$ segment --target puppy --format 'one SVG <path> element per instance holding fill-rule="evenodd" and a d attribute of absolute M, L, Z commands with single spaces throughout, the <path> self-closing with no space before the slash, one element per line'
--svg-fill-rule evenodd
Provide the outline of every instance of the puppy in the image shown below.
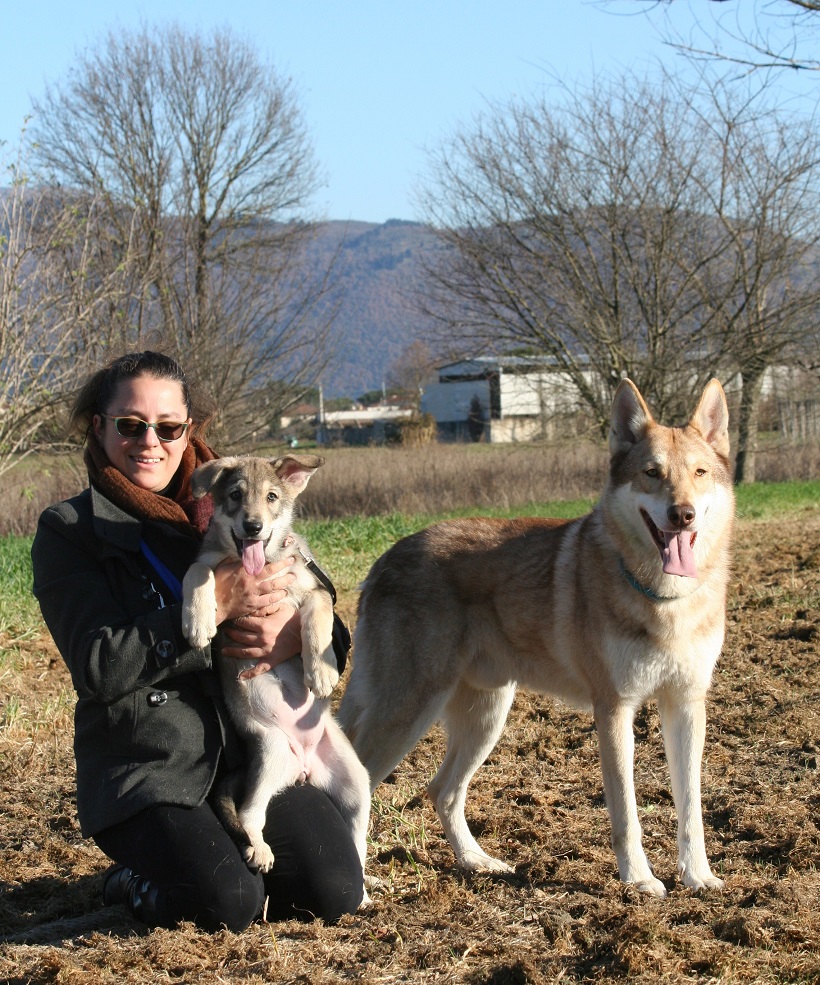
<path fill-rule="evenodd" d="M 311 558 L 306 543 L 291 530 L 295 499 L 324 460 L 320 457 L 288 455 L 274 460 L 259 458 L 226 458 L 210 461 L 193 472 L 192 493 L 198 498 L 211 494 L 215 512 L 198 557 L 184 577 L 182 630 L 193 646 L 204 647 L 217 634 L 214 568 L 224 560 L 240 558 L 246 571 L 257 575 L 267 563 L 295 553 L 295 580 L 288 590 L 288 602 L 301 611 L 302 654 L 248 680 L 240 679 L 240 673 L 255 666 L 254 662 L 218 656 L 218 665 L 224 696 L 235 727 L 248 746 L 249 762 L 244 778 L 232 776 L 215 797 L 215 806 L 228 830 L 240 844 L 249 867 L 269 872 L 275 860 L 262 832 L 270 799 L 292 783 L 307 782 L 325 791 L 348 823 L 364 868 L 367 825 L 370 807 L 369 776 L 328 709 L 328 698 L 339 676 L 332 644 L 333 612 L 332 587 Z"/>

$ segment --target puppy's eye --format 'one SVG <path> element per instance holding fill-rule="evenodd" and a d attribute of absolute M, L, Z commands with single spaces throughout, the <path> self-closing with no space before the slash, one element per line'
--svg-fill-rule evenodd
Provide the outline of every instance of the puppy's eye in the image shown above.
<path fill-rule="evenodd" d="M 275 502 L 279 497 L 274 491 L 270 491 L 267 496 L 268 502 Z"/>
<path fill-rule="evenodd" d="M 649 467 L 651 468 L 646 469 L 645 473 L 648 477 L 653 478 L 657 478 L 659 474 L 658 469 L 654 467 Z"/>
<path fill-rule="evenodd" d="M 701 477 L 707 474 L 707 470 L 704 468 L 698 468 L 695 470 L 695 474 L 697 477 Z"/>
<path fill-rule="evenodd" d="M 229 494 L 229 498 L 234 501 L 240 501 L 242 497 L 242 492 L 238 489 L 233 489 Z"/>

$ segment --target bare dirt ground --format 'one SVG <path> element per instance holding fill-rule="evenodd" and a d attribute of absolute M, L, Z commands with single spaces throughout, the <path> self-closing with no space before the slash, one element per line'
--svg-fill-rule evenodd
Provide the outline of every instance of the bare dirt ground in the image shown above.
<path fill-rule="evenodd" d="M 516 865 L 515 876 L 473 877 L 459 873 L 423 789 L 441 756 L 441 735 L 430 735 L 378 791 L 373 814 L 370 871 L 384 882 L 370 909 L 331 926 L 293 922 L 255 925 L 243 934 L 204 934 L 187 924 L 174 931 L 147 931 L 119 907 L 102 908 L 99 890 L 106 860 L 93 844 L 81 840 L 74 813 L 70 683 L 58 656 L 41 640 L 26 644 L 26 676 L 0 675 L 0 700 L 26 712 L 27 729 L 0 729 L 2 843 L 0 850 L 0 980 L 7 983 L 211 982 L 441 982 L 513 985 L 541 982 L 645 982 L 806 983 L 820 981 L 820 528 L 820 508 L 772 521 L 740 522 L 727 641 L 711 694 L 703 786 L 707 850 L 727 889 L 698 896 L 675 880 L 675 821 L 656 710 L 646 708 L 637 721 L 636 781 L 648 855 L 671 893 L 667 900 L 648 899 L 619 883 L 610 847 L 592 721 L 538 696 L 519 694 L 503 739 L 472 784 L 467 816 L 486 849 Z"/>

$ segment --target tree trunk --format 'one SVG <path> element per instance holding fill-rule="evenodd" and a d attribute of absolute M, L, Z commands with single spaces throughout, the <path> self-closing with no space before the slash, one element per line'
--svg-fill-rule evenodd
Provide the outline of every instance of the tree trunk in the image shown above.
<path fill-rule="evenodd" d="M 750 371 L 741 371 L 742 390 L 739 414 L 737 451 L 735 463 L 734 478 L 735 484 L 750 483 L 755 481 L 756 473 L 756 457 L 760 400 L 765 369 L 756 368 Z"/>

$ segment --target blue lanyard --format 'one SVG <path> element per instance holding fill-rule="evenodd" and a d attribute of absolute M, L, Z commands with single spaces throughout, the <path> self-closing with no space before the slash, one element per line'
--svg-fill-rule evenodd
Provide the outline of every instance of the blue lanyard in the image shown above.
<path fill-rule="evenodd" d="M 160 559 L 156 555 L 148 546 L 144 540 L 140 540 L 140 548 L 145 557 L 154 568 L 177 601 L 182 601 L 182 585 L 180 581 Z"/>

